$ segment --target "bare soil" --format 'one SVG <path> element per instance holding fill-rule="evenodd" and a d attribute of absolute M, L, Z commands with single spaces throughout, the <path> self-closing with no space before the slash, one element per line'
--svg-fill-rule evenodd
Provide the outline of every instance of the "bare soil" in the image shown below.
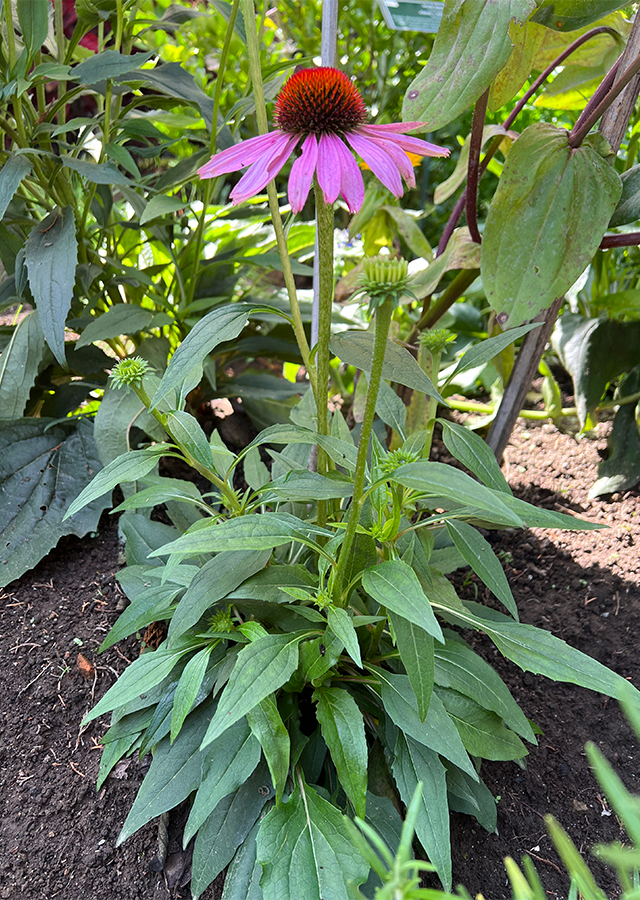
<path fill-rule="evenodd" d="M 180 810 L 171 818 L 169 855 L 164 870 L 157 872 L 158 824 L 152 822 L 119 848 L 115 842 L 148 764 L 135 760 L 117 767 L 99 792 L 94 789 L 100 756 L 99 739 L 107 727 L 102 719 L 81 730 L 82 717 L 140 650 L 134 638 L 98 656 L 95 651 L 123 606 L 115 576 L 120 564 L 116 524 L 105 515 L 99 534 L 85 539 L 67 538 L 35 569 L 0 595 L 0 718 L 2 733 L 0 748 L 0 899 L 17 900 L 159 900 L 188 897 L 189 855 L 180 853 Z M 524 533 L 506 531 L 494 536 L 524 622 L 540 625 L 640 685 L 638 638 L 640 631 L 640 491 L 591 501 L 586 498 L 607 440 L 577 440 L 548 425 L 518 426 L 506 454 L 505 472 L 516 494 L 546 508 L 568 511 L 609 526 L 604 532 L 577 533 L 534 530 Z M 498 804 L 498 835 L 489 835 L 472 819 L 453 814 L 454 880 L 490 900 L 510 899 L 502 857 L 532 855 L 550 898 L 567 898 L 569 885 L 545 831 L 543 817 L 550 812 L 561 822 L 590 863 L 607 897 L 619 896 L 614 876 L 588 854 L 594 843 L 626 838 L 591 775 L 583 751 L 585 741 L 594 740 L 632 790 L 640 774 L 640 747 L 615 703 L 583 689 L 523 673 L 501 658 L 489 643 L 475 635 L 476 647 L 495 664 L 525 711 L 544 731 L 522 770 L 514 763 L 484 764 L 483 775 Z M 463 574 L 458 585 L 464 597 L 484 599 L 484 587 Z M 221 884 L 217 881 L 203 896 L 207 900 L 220 898 Z"/>

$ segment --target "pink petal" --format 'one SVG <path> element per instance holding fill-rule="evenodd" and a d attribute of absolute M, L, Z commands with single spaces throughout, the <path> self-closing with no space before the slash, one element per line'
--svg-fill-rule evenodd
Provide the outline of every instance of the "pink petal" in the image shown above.
<path fill-rule="evenodd" d="M 255 137 L 242 142 L 217 154 L 199 169 L 197 173 L 203 180 L 239 170 L 254 163 L 277 139 L 283 133 L 275 131 Z"/>
<path fill-rule="evenodd" d="M 340 160 L 341 162 L 340 150 L 341 140 L 335 134 L 322 134 L 319 140 L 317 168 L 318 183 L 323 192 L 326 204 L 333 204 L 340 193 L 341 183 Z"/>
<path fill-rule="evenodd" d="M 361 157 L 378 178 L 391 192 L 397 199 L 403 195 L 403 188 L 399 170 L 395 162 L 389 154 L 382 148 L 378 142 L 356 131 L 346 133 L 347 140 L 351 146 Z"/>
<path fill-rule="evenodd" d="M 309 134 L 303 143 L 301 155 L 293 164 L 289 178 L 288 191 L 289 202 L 294 213 L 300 212 L 304 206 L 309 193 L 318 158 L 318 145 L 315 135 Z"/>
<path fill-rule="evenodd" d="M 285 164 L 294 148 L 300 139 L 300 135 L 293 135 L 288 133 L 280 132 L 277 141 L 257 159 L 240 180 L 231 192 L 230 197 L 234 204 L 240 203 L 256 195 L 276 176 Z"/>
<path fill-rule="evenodd" d="M 405 152 L 396 144 L 395 135 L 393 139 L 386 139 L 376 138 L 375 143 L 387 152 L 393 160 L 402 176 L 409 187 L 414 188 L 416 183 L 413 165 Z"/>
<path fill-rule="evenodd" d="M 394 133 L 403 133 L 415 130 L 427 130 L 427 123 L 419 122 L 405 122 L 403 123 L 367 124 L 362 127 L 369 129 L 384 131 Z"/>
<path fill-rule="evenodd" d="M 340 139 L 339 147 L 336 145 L 341 161 L 340 165 L 341 171 L 341 185 L 340 192 L 346 203 L 350 213 L 355 213 L 361 208 L 364 198 L 364 183 L 361 171 L 353 155 L 344 143 Z"/>
<path fill-rule="evenodd" d="M 399 147 L 406 152 L 410 152 L 422 156 L 449 156 L 450 152 L 448 148 L 444 148 L 415 137 L 396 134 L 389 130 L 385 130 L 387 126 L 379 126 L 363 125 L 354 131 L 372 139 L 387 139 L 392 141 Z"/>

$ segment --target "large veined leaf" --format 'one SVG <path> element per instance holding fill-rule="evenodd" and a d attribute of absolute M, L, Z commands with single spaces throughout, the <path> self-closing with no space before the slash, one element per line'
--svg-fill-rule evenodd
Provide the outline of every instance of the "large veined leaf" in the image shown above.
<path fill-rule="evenodd" d="M 256 843 L 257 833 L 261 823 L 259 819 L 238 849 L 226 872 L 221 900 L 263 900 L 263 895 L 259 883 L 262 872 L 261 866 L 257 862 L 257 852 Z"/>
<path fill-rule="evenodd" d="M 609 382 L 623 373 L 628 372 L 640 362 L 640 322 L 622 322 L 603 318 L 589 319 L 577 314 L 568 313 L 561 316 L 557 321 L 552 340 L 553 346 L 573 380 L 576 398 L 576 406 L 582 429 L 594 428 L 596 422 L 595 411 Z"/>
<path fill-rule="evenodd" d="M 71 207 L 66 207 L 62 210 L 57 209 L 32 229 L 25 245 L 25 260 L 30 288 L 39 314 L 40 322 L 46 341 L 60 364 L 66 366 L 64 347 L 65 321 L 72 301 L 77 257 L 77 245 L 74 214 Z"/>
<path fill-rule="evenodd" d="M 346 690 L 336 687 L 321 687 L 314 692 L 313 698 L 317 703 L 316 715 L 321 727 L 323 737 L 328 747 L 341 784 L 359 817 L 364 818 L 366 805 L 368 751 L 362 713 L 353 697 Z"/>
<path fill-rule="evenodd" d="M 423 784 L 422 797 L 416 822 L 416 834 L 430 861 L 436 868 L 445 890 L 450 890 L 452 885 L 450 834 L 449 827 L 449 811 L 447 797 L 446 770 L 436 753 L 408 736 L 399 733 L 392 764 L 392 771 L 403 802 L 408 806 L 419 781 Z"/>
<path fill-rule="evenodd" d="M 257 857 L 263 871 L 261 882 L 264 900 L 348 900 L 350 895 L 347 885 L 351 882 L 355 887 L 366 880 L 369 868 L 351 841 L 341 813 L 305 782 L 298 770 L 295 789 L 288 800 L 269 812 L 262 823 L 257 840 Z"/>
<path fill-rule="evenodd" d="M 69 502 L 89 483 L 100 466 L 94 442 L 92 424 L 81 419 L 75 428 L 55 424 L 53 419 L 29 418 L 0 422 L 0 586 L 4 586 L 31 568 L 54 547 L 63 535 L 74 534 L 80 537 L 97 529 L 100 516 L 107 504 L 104 500 L 95 499 L 80 513 L 67 521 L 63 518 Z"/>
<path fill-rule="evenodd" d="M 615 210 L 609 224 L 610 228 L 617 227 L 635 222 L 640 218 L 640 164 L 637 164 L 621 174 L 622 188 L 622 192 Z"/>
<path fill-rule="evenodd" d="M 519 759 L 528 754 L 525 746 L 515 733 L 507 729 L 496 714 L 483 708 L 471 698 L 453 690 L 438 688 L 438 695 L 443 702 L 448 713 L 455 723 L 467 751 L 474 757 L 496 760 L 504 760 Z"/>
<path fill-rule="evenodd" d="M 262 748 L 271 775 L 271 779 L 276 793 L 276 802 L 280 803 L 285 788 L 289 770 L 290 756 L 290 738 L 289 733 L 280 715 L 274 697 L 270 696 L 263 700 L 248 713 L 246 718 L 253 734 L 258 740 Z"/>
<path fill-rule="evenodd" d="M 20 154 L 11 154 L 0 171 L 0 220 L 3 218 L 7 208 L 21 182 L 30 172 L 32 168 L 32 162 L 26 155 Z"/>
<path fill-rule="evenodd" d="M 512 20 L 524 22 L 535 8 L 535 0 L 477 0 L 471 3 L 460 0 L 445 0 L 443 16 L 428 63 L 410 86 L 405 96 L 402 113 L 404 121 L 418 121 L 426 123 L 428 131 L 436 131 L 453 120 L 472 105 L 485 91 L 509 59 L 513 45 L 509 35 L 509 27 Z"/>
<path fill-rule="evenodd" d="M 489 111 L 494 112 L 513 99 L 529 77 L 534 65 L 536 55 L 544 40 L 546 29 L 530 20 L 523 22 L 512 21 L 509 27 L 509 35 L 513 43 L 513 48 L 506 64 L 496 76 L 490 90 L 488 105 Z"/>
<path fill-rule="evenodd" d="M 362 583 L 364 588 L 380 605 L 389 609 L 428 632 L 440 642 L 444 642 L 441 628 L 436 619 L 430 604 L 413 569 L 401 560 L 385 562 L 367 569 L 363 574 Z"/>
<path fill-rule="evenodd" d="M 453 811 L 475 816 L 480 824 L 490 833 L 497 833 L 497 805 L 494 797 L 484 783 L 474 781 L 459 769 L 449 764 L 445 764 L 447 771 L 447 782 L 449 806 Z"/>
<path fill-rule="evenodd" d="M 85 85 L 92 85 L 104 80 L 117 77 L 138 69 L 154 55 L 154 51 L 132 55 L 124 55 L 112 50 L 107 50 L 90 57 L 72 68 L 70 75 L 71 79 Z"/>
<path fill-rule="evenodd" d="M 45 354 L 45 342 L 37 311 L 33 311 L 25 316 L 15 327 L 10 340 L 0 356 L 0 419 L 15 419 L 22 416 L 32 387 L 37 377 L 40 364 Z"/>
<path fill-rule="evenodd" d="M 596 251 L 617 204 L 622 188 L 620 178 L 599 152 L 601 141 L 589 137 L 578 149 L 569 147 L 567 131 L 546 123 L 535 123 L 527 128 L 511 148 L 487 217 L 482 248 L 482 278 L 488 301 L 496 312 L 501 325 L 517 326 L 534 317 L 567 291 L 584 270 Z"/>
<path fill-rule="evenodd" d="M 558 31 L 573 31 L 584 27 L 600 19 L 604 16 L 629 4 L 620 0 L 543 0 L 538 9 L 531 18 L 532 21 Z"/>
<path fill-rule="evenodd" d="M 76 345 L 76 349 L 98 340 L 104 340 L 122 335 L 129 335 L 134 334 L 149 326 L 153 318 L 153 312 L 133 304 L 122 304 L 115 305 L 88 324 L 84 329 Z"/>

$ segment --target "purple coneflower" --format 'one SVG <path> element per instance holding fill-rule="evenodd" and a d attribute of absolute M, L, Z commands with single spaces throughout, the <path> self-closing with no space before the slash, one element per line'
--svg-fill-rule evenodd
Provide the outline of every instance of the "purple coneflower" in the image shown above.
<path fill-rule="evenodd" d="M 230 198 L 235 204 L 243 202 L 261 191 L 279 172 L 297 147 L 302 144 L 301 155 L 294 161 L 289 178 L 288 193 L 291 207 L 295 214 L 302 209 L 307 198 L 315 173 L 327 204 L 332 204 L 341 194 L 351 213 L 359 211 L 364 198 L 364 184 L 360 169 L 351 151 L 357 153 L 383 184 L 398 198 L 403 194 L 402 178 L 411 187 L 415 187 L 415 177 L 409 153 L 421 156 L 449 156 L 449 150 L 405 134 L 425 126 L 418 122 L 383 124 L 366 124 L 366 109 L 358 90 L 344 73 L 334 68 L 323 67 L 314 69 L 302 69 L 292 75 L 281 90 L 276 101 L 275 118 L 277 130 L 245 141 L 218 154 L 197 171 L 200 177 L 206 179 L 250 167 L 230 193 Z"/>

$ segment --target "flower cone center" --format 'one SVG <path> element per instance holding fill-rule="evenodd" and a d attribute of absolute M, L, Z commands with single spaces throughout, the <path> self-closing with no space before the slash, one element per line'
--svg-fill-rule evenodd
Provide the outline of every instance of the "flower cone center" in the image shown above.
<path fill-rule="evenodd" d="M 276 125 L 283 131 L 298 134 L 315 134 L 347 132 L 366 122 L 366 109 L 358 91 L 346 75 L 337 69 L 324 67 L 315 69 L 302 69 L 292 75 L 283 87 L 276 101 L 275 114 Z"/>

